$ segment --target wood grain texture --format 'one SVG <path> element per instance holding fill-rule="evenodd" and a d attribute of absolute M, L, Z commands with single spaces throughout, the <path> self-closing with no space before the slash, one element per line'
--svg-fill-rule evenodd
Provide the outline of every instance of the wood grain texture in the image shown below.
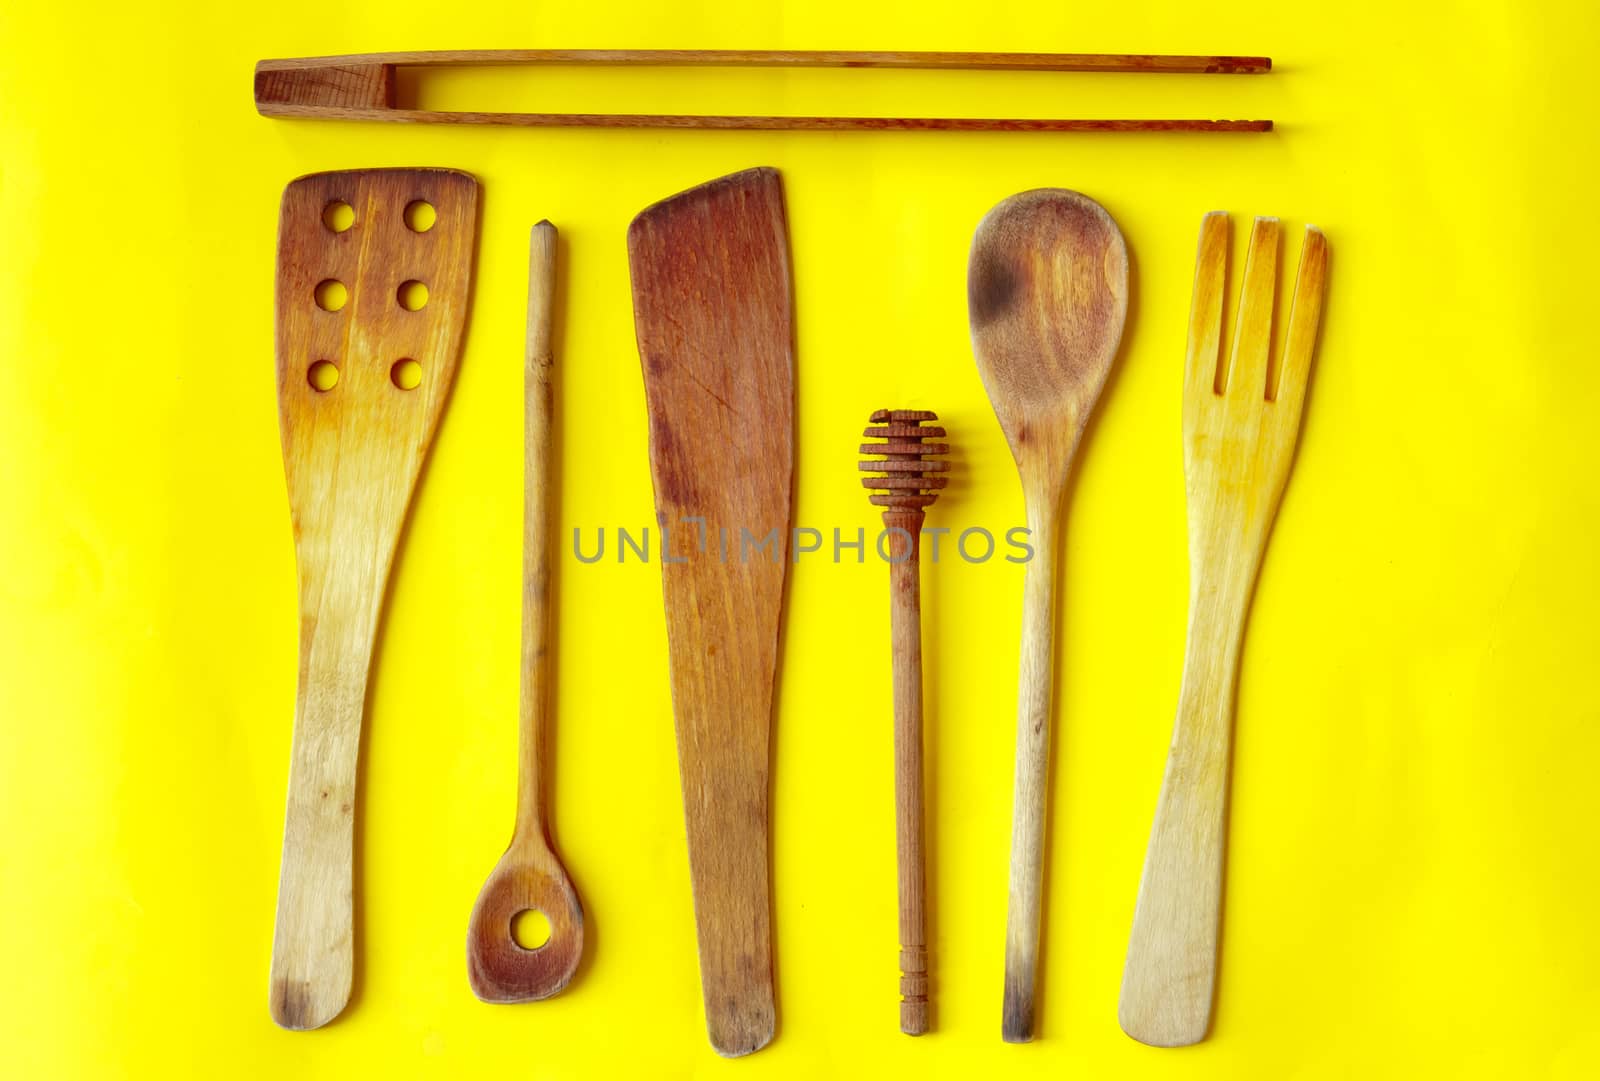
<path fill-rule="evenodd" d="M 786 219 L 781 181 L 775 169 L 752 169 L 707 183 L 647 208 L 630 224 L 628 239 L 637 338 L 648 405 L 650 456 L 658 522 L 664 532 L 662 571 L 672 687 L 706 1016 L 710 1043 L 722 1055 L 739 1056 L 762 1048 L 775 1033 L 768 846 L 770 739 L 781 612 L 786 579 L 794 448 L 793 319 Z M 702 520 L 703 534 L 688 519 Z"/>
<path fill-rule="evenodd" d="M 1035 553 L 1025 572 L 1015 794 L 1002 1035 L 1010 1043 L 1032 1038 L 1042 903 L 1049 736 L 1053 688 L 1055 568 L 1061 500 L 1074 452 L 1118 350 L 1128 307 L 1128 259 L 1122 235 L 1102 206 L 1075 192 L 1043 188 L 1013 196 L 995 207 L 981 222 L 974 239 L 969 268 L 969 307 L 974 349 L 982 378 L 1019 469 Z"/>
<path fill-rule="evenodd" d="M 370 660 L 385 587 L 411 494 L 453 380 L 470 301 L 477 218 L 478 183 L 466 173 L 437 169 L 380 169 L 315 174 L 291 182 L 283 196 L 278 245 L 276 363 L 282 444 L 298 565 L 301 621 L 299 679 L 271 976 L 271 1015 L 286 1029 L 316 1028 L 337 1015 L 349 998 L 353 962 L 352 853 L 358 750 Z M 428 232 L 414 232 L 404 223 L 405 206 L 419 199 L 434 205 L 438 219 Z M 423 281 L 430 291 L 426 305 L 413 312 L 399 302 L 398 291 L 406 280 Z M 317 301 L 319 283 L 342 282 L 349 297 L 338 310 L 324 310 Z M 341 233 L 324 223 L 324 211 L 335 202 L 352 207 L 354 221 Z M 404 390 L 394 380 L 394 366 L 404 359 L 420 364 L 420 384 Z M 325 391 L 312 386 L 308 371 L 320 362 L 338 368 L 337 383 Z"/>
<path fill-rule="evenodd" d="M 543 1000 L 567 987 L 582 957 L 585 919 L 577 894 L 550 841 L 544 812 L 545 734 L 551 709 L 552 621 L 551 569 L 553 497 L 552 468 L 553 386 L 553 326 L 556 280 L 557 230 L 543 220 L 531 232 L 525 371 L 525 430 L 521 696 L 519 716 L 519 772 L 516 822 L 512 841 L 482 888 L 470 918 L 467 945 L 469 981 L 475 994 L 485 1002 L 504 1003 Z M 540 910 L 550 922 L 550 938 L 537 948 L 523 948 L 513 934 L 513 920 L 525 910 Z"/>
<path fill-rule="evenodd" d="M 314 67 L 258 68 L 255 81 L 255 93 L 258 106 L 296 105 L 320 108 L 369 109 L 392 109 L 395 105 L 395 66 L 383 63 L 332 63 Z"/>
<path fill-rule="evenodd" d="M 946 485 L 948 443 L 928 441 L 945 439 L 946 429 L 929 423 L 938 419 L 932 411 L 879 410 L 871 415 L 872 426 L 864 429 L 859 470 L 873 475 L 861 478 L 873 504 L 883 507 L 882 520 L 889 535 L 898 885 L 901 982 L 901 1030 L 911 1036 L 929 1031 L 930 968 L 928 959 L 925 894 L 923 720 L 919 554 L 925 512 Z"/>
<path fill-rule="evenodd" d="M 1270 132 L 1269 120 L 850 117 L 547 113 L 424 110 L 396 107 L 394 70 L 399 67 L 524 66 L 529 65 L 728 66 L 1220 74 L 1256 74 L 1271 71 L 1269 57 L 1122 54 L 697 50 L 472 50 L 380 53 L 262 60 L 255 67 L 255 99 L 258 112 L 269 117 L 541 127 L 690 128 L 725 130 L 864 131 L 1139 132 Z"/>
<path fill-rule="evenodd" d="M 1158 1046 L 1181 1046 L 1201 1041 L 1209 1029 L 1215 985 L 1234 703 L 1242 636 L 1254 585 L 1294 454 L 1322 306 L 1327 260 L 1327 243 L 1315 227 L 1307 230 L 1281 364 L 1270 364 L 1279 241 L 1278 220 L 1258 217 L 1252 231 L 1231 357 L 1220 363 L 1229 229 L 1226 213 L 1207 214 L 1202 225 L 1191 314 L 1184 394 L 1184 440 L 1190 564 L 1188 644 L 1173 736 L 1135 911 L 1118 1012 L 1123 1030 L 1139 1041 Z"/>

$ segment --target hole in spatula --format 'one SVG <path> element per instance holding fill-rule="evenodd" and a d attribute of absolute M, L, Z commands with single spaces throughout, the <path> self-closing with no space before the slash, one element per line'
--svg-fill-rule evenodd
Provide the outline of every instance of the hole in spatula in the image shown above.
<path fill-rule="evenodd" d="M 348 299 L 348 290 L 343 283 L 335 279 L 327 279 L 318 283 L 314 291 L 314 298 L 318 307 L 325 311 L 336 312 L 344 307 Z"/>
<path fill-rule="evenodd" d="M 326 205 L 322 215 L 323 224 L 333 233 L 342 233 L 348 230 L 354 223 L 354 210 L 349 204 L 341 200 L 335 200 Z"/>
<path fill-rule="evenodd" d="M 526 950 L 536 950 L 547 944 L 552 934 L 551 924 L 547 916 L 538 909 L 530 908 L 518 912 L 512 919 L 511 927 L 513 940 L 520 947 Z"/>
<path fill-rule="evenodd" d="M 429 291 L 425 284 L 416 280 L 407 280 L 401 284 L 397 292 L 397 300 L 406 311 L 418 311 L 427 304 L 429 297 Z"/>
<path fill-rule="evenodd" d="M 339 377 L 338 368 L 332 362 L 325 360 L 318 360 L 310 366 L 307 375 L 309 385 L 318 392 L 325 392 L 331 390 L 337 384 Z"/>
<path fill-rule="evenodd" d="M 391 368 L 391 381 L 399 389 L 408 391 L 413 390 L 420 385 L 422 373 L 420 364 L 413 359 L 408 358 L 397 361 Z"/>
<path fill-rule="evenodd" d="M 416 200 L 409 203 L 405 208 L 403 214 L 403 219 L 408 229 L 417 233 L 425 233 L 433 227 L 437 218 L 436 210 L 431 204 L 424 200 Z"/>

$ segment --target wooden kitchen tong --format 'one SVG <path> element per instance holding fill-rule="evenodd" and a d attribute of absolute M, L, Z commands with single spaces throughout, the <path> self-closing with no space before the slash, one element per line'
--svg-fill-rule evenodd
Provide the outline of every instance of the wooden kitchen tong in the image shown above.
<path fill-rule="evenodd" d="M 1206 74 L 1262 74 L 1272 70 L 1267 57 L 1122 54 L 709 50 L 557 50 L 549 49 L 398 52 L 261 60 L 255 68 L 254 95 L 257 109 L 263 116 L 421 123 L 479 124 L 539 127 L 676 128 L 831 131 L 1192 132 L 1262 132 L 1272 130 L 1271 120 L 862 117 L 540 113 L 424 110 L 398 103 L 397 69 L 414 68 L 556 65 L 775 67 L 784 68 L 875 68 L 1059 72 Z"/>

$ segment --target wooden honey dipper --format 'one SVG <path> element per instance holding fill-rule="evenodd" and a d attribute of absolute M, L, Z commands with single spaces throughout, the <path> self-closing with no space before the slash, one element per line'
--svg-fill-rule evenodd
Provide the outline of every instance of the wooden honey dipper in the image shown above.
<path fill-rule="evenodd" d="M 945 428 L 924 424 L 939 419 L 933 411 L 877 410 L 863 434 L 870 441 L 860 445 L 861 454 L 881 456 L 859 462 L 860 471 L 875 474 L 861 479 L 873 504 L 882 507 L 891 565 L 891 608 L 893 655 L 897 845 L 901 987 L 901 1030 L 910 1036 L 928 1032 L 928 965 L 924 905 L 922 685 L 921 676 L 919 542 L 925 511 L 946 484 L 947 461 L 930 456 L 949 453 L 948 444 L 924 440 L 945 438 Z"/>

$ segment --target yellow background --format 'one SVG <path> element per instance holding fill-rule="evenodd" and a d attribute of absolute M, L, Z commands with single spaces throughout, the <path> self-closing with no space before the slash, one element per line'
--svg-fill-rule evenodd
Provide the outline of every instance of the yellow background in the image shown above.
<path fill-rule="evenodd" d="M 1406 5 L 956 3 L 345 3 L 65 5 L 11 1 L 0 8 L 0 508 L 0 958 L 0 1073 L 11 1076 L 973 1077 L 1589 1077 L 1600 1054 L 1596 927 L 1596 427 L 1593 7 L 1503 2 L 1414 15 Z M 561 562 L 553 831 L 587 908 L 590 956 L 559 999 L 515 1008 L 479 1004 L 464 979 L 465 916 L 511 830 L 517 685 L 523 314 L 527 225 L 548 215 L 564 236 L 564 528 L 649 524 L 653 508 L 623 237 L 634 212 L 689 185 L 757 163 L 784 171 L 799 315 L 797 522 L 827 529 L 874 524 L 853 468 L 859 427 L 873 407 L 937 408 L 959 448 L 959 477 L 930 524 L 1003 528 L 1021 521 L 1021 491 L 969 354 L 964 291 L 966 249 L 978 218 L 1004 195 L 1035 186 L 1071 186 L 1101 201 L 1122 225 L 1134 259 L 1132 321 L 1069 496 L 1041 1039 L 1021 1049 L 998 1040 L 1022 569 L 949 560 L 925 571 L 937 1033 L 917 1042 L 898 1035 L 886 572 L 811 558 L 793 569 L 775 740 L 775 880 L 780 1029 L 770 1048 L 740 1063 L 717 1060 L 703 1033 L 656 565 Z M 381 165 L 459 166 L 485 185 L 477 292 L 465 354 L 393 577 L 367 723 L 359 806 L 357 992 L 337 1023 L 309 1035 L 278 1031 L 267 1017 L 267 981 L 296 669 L 295 574 L 276 427 L 271 307 L 277 197 L 305 171 Z M 1199 219 L 1218 207 L 1236 215 L 1281 214 L 1292 262 L 1308 220 L 1331 238 L 1332 285 L 1299 455 L 1253 607 L 1240 684 L 1222 975 L 1213 1036 L 1193 1050 L 1145 1049 L 1116 1027 L 1121 962 L 1180 676 L 1187 578 L 1179 426 L 1183 334 Z M 491 72 L 429 81 L 429 102 L 560 110 L 1274 117 L 1272 136 L 835 135 L 475 130 L 267 121 L 252 111 L 249 70 L 257 58 L 385 49 L 516 46 L 793 47 L 1262 53 L 1279 65 L 1269 78 L 769 71 Z"/>

